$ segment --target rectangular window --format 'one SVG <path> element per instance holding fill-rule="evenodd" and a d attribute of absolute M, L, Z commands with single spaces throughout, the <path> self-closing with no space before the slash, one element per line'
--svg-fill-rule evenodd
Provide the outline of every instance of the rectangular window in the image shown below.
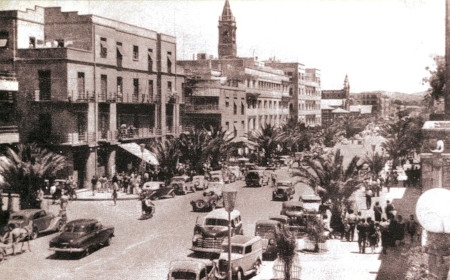
<path fill-rule="evenodd" d="M 107 75 L 101 75 L 101 82 L 100 86 L 101 86 L 100 90 L 100 94 L 99 98 L 102 100 L 106 100 L 107 92 Z"/>
<path fill-rule="evenodd" d="M 77 90 L 79 95 L 84 95 L 85 91 L 85 73 L 83 72 L 78 72 L 77 77 Z"/>
<path fill-rule="evenodd" d="M 123 57 L 124 53 L 123 51 L 122 44 L 121 42 L 117 42 L 116 45 L 116 53 L 117 67 L 122 67 Z"/>
<path fill-rule="evenodd" d="M 133 47 L 133 60 L 138 60 L 139 58 L 139 47 L 135 45 Z"/>
<path fill-rule="evenodd" d="M 168 90 L 169 91 L 167 92 L 172 93 L 172 82 L 170 81 L 169 80 L 167 84 Z"/>
<path fill-rule="evenodd" d="M 107 56 L 107 39 L 102 37 L 101 39 L 100 37 L 100 57 L 102 58 L 106 58 Z"/>
<path fill-rule="evenodd" d="M 172 52 L 167 52 L 167 73 L 172 73 Z"/>
<path fill-rule="evenodd" d="M 244 103 L 241 102 L 241 114 L 244 115 L 245 113 L 245 108 Z"/>
<path fill-rule="evenodd" d="M 29 37 L 29 48 L 35 48 L 36 46 L 36 38 L 34 37 Z"/>
<path fill-rule="evenodd" d="M 138 95 L 139 93 L 139 79 L 133 79 L 133 93 L 134 95 Z"/>
<path fill-rule="evenodd" d="M 8 48 L 9 33 L 5 31 L 0 31 L 0 48 Z"/>
<path fill-rule="evenodd" d="M 228 131 L 230 129 L 229 122 L 226 122 L 225 125 Z"/>
<path fill-rule="evenodd" d="M 237 105 L 235 101 L 234 103 L 233 110 L 233 114 L 235 114 L 236 116 L 237 112 Z"/>
<path fill-rule="evenodd" d="M 153 49 L 149 48 L 148 51 L 148 71 L 151 72 L 153 71 Z"/>
<path fill-rule="evenodd" d="M 40 70 L 38 71 L 39 83 L 39 99 L 42 100 L 50 100 L 51 98 L 51 71 L 49 70 Z"/>
<path fill-rule="evenodd" d="M 152 99 L 154 92 L 154 84 L 153 80 L 149 80 L 149 84 L 147 85 L 149 85 L 148 92 L 150 98 Z"/>
<path fill-rule="evenodd" d="M 117 96 L 120 101 L 122 100 L 123 94 L 123 78 L 121 77 L 117 77 Z"/>
<path fill-rule="evenodd" d="M 227 100 L 225 103 L 225 107 L 229 107 L 229 102 Z"/>

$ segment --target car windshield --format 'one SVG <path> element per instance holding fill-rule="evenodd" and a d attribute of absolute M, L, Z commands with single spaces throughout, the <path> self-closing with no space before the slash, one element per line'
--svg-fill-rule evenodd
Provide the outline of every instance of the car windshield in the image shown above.
<path fill-rule="evenodd" d="M 69 222 L 64 228 L 64 232 L 85 232 L 87 231 L 87 227 L 84 225 L 70 224 Z"/>
<path fill-rule="evenodd" d="M 232 245 L 231 248 L 231 253 L 242 254 L 243 254 L 243 247 L 241 246 L 236 245 Z M 228 244 L 227 244 L 223 246 L 223 248 L 224 252 L 228 252 Z"/>
<path fill-rule="evenodd" d="M 228 221 L 223 219 L 209 218 L 207 218 L 205 222 L 205 225 L 210 226 L 228 226 Z"/>
<path fill-rule="evenodd" d="M 171 275 L 172 279 L 181 280 L 193 280 L 197 279 L 196 277 L 196 273 L 192 272 L 182 271 L 173 271 Z"/>
<path fill-rule="evenodd" d="M 263 237 L 268 233 L 274 233 L 275 231 L 274 227 L 270 225 L 258 225 L 256 226 L 255 235 L 257 235 Z"/>
<path fill-rule="evenodd" d="M 19 215 L 13 215 L 11 218 L 11 219 L 16 220 L 25 220 L 25 216 Z"/>
<path fill-rule="evenodd" d="M 301 206 L 290 206 L 285 210 L 292 211 L 302 211 L 303 209 L 303 207 Z"/>
<path fill-rule="evenodd" d="M 259 178 L 259 174 L 255 172 L 250 172 L 252 173 L 248 173 L 247 178 L 251 179 L 255 179 Z"/>

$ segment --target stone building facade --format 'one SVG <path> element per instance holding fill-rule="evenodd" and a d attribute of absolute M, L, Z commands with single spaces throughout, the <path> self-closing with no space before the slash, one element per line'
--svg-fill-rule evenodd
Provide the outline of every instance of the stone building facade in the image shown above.
<path fill-rule="evenodd" d="M 21 141 L 36 141 L 66 155 L 71 163 L 65 175 L 73 175 L 81 187 L 86 184 L 92 176 L 111 175 L 115 172 L 133 168 L 142 159 L 128 158 L 121 148 L 126 143 L 137 145 L 144 144 L 148 146 L 151 140 L 180 133 L 179 105 L 183 102 L 181 91 L 184 78 L 178 73 L 176 65 L 176 38 L 144 28 L 94 15 L 80 15 L 76 12 L 62 12 L 59 7 L 37 7 L 24 11 L 0 11 L 0 70 L 16 72 L 20 88 L 17 100 Z"/>

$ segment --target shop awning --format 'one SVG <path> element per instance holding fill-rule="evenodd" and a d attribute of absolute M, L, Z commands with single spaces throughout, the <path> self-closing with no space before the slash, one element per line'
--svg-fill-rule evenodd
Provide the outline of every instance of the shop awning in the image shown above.
<path fill-rule="evenodd" d="M 148 150 L 144 148 L 143 153 L 139 144 L 135 143 L 127 143 L 125 144 L 120 144 L 119 147 L 123 148 L 123 149 L 148 163 L 152 165 L 159 165 L 159 163 L 155 155 Z"/>

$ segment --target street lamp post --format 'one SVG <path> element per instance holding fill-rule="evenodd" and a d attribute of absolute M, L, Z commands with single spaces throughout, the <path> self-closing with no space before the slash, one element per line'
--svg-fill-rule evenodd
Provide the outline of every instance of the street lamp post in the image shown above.
<path fill-rule="evenodd" d="M 372 163 L 372 174 L 373 172 L 376 176 L 375 171 L 375 164 L 374 159 L 375 161 L 375 156 L 376 144 L 371 144 L 372 152 L 373 150 Z"/>
<path fill-rule="evenodd" d="M 223 201 L 225 210 L 228 212 L 228 279 L 231 280 L 232 278 L 231 257 L 231 212 L 234 210 L 237 193 L 237 191 L 232 189 L 227 189 L 223 191 Z"/>

